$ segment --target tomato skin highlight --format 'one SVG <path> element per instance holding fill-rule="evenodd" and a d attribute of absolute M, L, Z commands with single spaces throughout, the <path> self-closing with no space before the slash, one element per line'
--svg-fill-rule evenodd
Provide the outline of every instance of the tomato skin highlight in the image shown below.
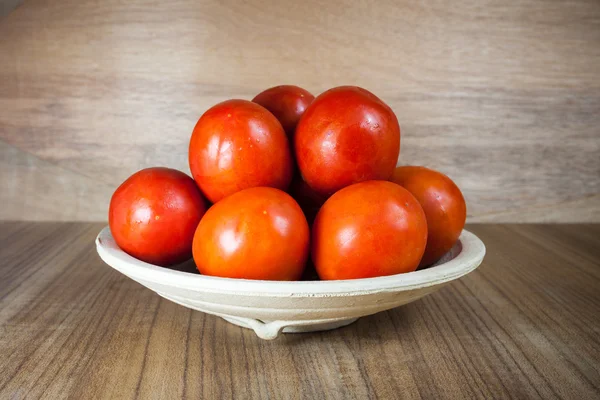
<path fill-rule="evenodd" d="M 266 187 L 255 187 L 238 192 L 222 200 L 211 207 L 198 226 L 194 237 L 193 246 L 194 261 L 200 273 L 206 275 L 233 278 L 269 280 L 299 280 L 304 270 L 308 256 L 310 239 L 308 224 L 300 207 L 290 195 L 278 189 Z"/>
<path fill-rule="evenodd" d="M 418 201 L 405 189 L 396 184 L 386 181 L 367 181 L 349 186 L 337 192 L 329 198 L 321 208 L 314 222 L 312 229 L 311 257 L 320 278 L 324 280 L 369 278 L 414 271 L 418 266 L 426 246 L 427 234 L 427 225 L 425 215 Z"/>
<path fill-rule="evenodd" d="M 301 175 L 311 188 L 322 195 L 327 196 L 348 185 L 369 180 L 388 180 L 396 165 L 400 150 L 400 128 L 397 118 L 391 108 L 373 94 L 364 89 L 351 86 L 343 86 L 328 90 L 317 97 L 304 113 L 298 124 L 294 138 L 295 155 Z"/>
<path fill-rule="evenodd" d="M 264 107 L 246 100 L 228 100 L 212 107 L 201 116 L 192 133 L 189 148 L 189 164 L 194 179 L 206 197 L 213 203 L 241 190 L 252 187 L 265 186 L 286 190 L 291 182 L 293 170 L 293 161 L 289 142 L 279 121 Z"/>
<path fill-rule="evenodd" d="M 138 171 L 122 183 L 113 194 L 109 208 L 109 224 L 111 232 L 118 246 L 127 253 L 138 259 L 155 265 L 168 266 L 180 263 L 192 258 L 192 243 L 195 230 L 207 207 L 206 202 L 192 178 L 182 172 L 168 168 L 156 167 Z"/>
<path fill-rule="evenodd" d="M 288 138 L 292 139 L 297 125 L 302 115 L 315 98 L 311 93 L 302 88 L 292 85 L 280 85 L 268 89 L 256 95 L 252 101 L 262 106 L 268 110 L 278 119 L 285 131 Z"/>
<path fill-rule="evenodd" d="M 426 215 L 428 226 L 428 240 L 426 249 L 420 266 L 424 267 L 433 264 L 451 249 L 457 241 L 465 225 L 467 212 L 465 200 L 458 186 L 447 176 L 437 171 L 419 166 L 403 166 L 396 168 L 390 180 L 402 186 L 414 195 L 421 205 Z"/>

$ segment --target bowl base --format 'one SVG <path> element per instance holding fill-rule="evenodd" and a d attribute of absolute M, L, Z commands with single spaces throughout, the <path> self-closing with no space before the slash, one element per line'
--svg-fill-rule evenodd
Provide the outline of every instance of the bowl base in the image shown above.
<path fill-rule="evenodd" d="M 358 320 L 358 318 L 339 319 L 337 320 L 312 321 L 308 324 L 297 321 L 290 321 L 288 326 L 284 325 L 286 323 L 282 321 L 266 322 L 259 322 L 255 320 L 249 320 L 245 318 L 229 317 L 222 316 L 226 321 L 235 325 L 254 330 L 258 336 L 264 339 L 271 339 L 277 336 L 278 332 L 289 333 L 304 333 L 331 330 L 343 327 L 349 325 Z M 265 334 L 263 327 L 272 332 L 271 334 Z M 271 327 L 276 329 L 269 329 L 266 327 Z"/>

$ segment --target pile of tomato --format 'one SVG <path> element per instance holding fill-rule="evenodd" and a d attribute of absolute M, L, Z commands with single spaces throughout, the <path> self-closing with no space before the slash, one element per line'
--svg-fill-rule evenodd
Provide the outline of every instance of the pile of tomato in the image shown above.
<path fill-rule="evenodd" d="M 112 195 L 109 212 L 109 225 L 116 243 L 127 253 L 143 261 L 162 266 L 171 266 L 193 258 L 200 274 L 232 278 L 275 280 L 298 280 L 314 272 L 322 280 L 367 278 L 408 272 L 433 264 L 449 251 L 458 239 L 466 220 L 466 205 L 460 190 L 451 179 L 439 172 L 419 166 L 396 166 L 400 150 L 400 126 L 392 109 L 372 93 L 362 88 L 347 86 L 330 89 L 317 97 L 297 86 L 278 86 L 260 93 L 252 100 L 229 100 L 213 106 L 200 117 L 192 132 L 188 156 L 193 179 L 181 171 L 160 167 L 141 170 L 122 183 Z"/>

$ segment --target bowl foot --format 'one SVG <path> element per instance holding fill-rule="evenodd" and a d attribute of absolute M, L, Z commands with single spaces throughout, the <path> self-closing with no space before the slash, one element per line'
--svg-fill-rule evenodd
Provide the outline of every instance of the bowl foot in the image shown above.
<path fill-rule="evenodd" d="M 222 316 L 223 319 L 235 325 L 254 330 L 260 338 L 268 340 L 275 339 L 280 332 L 287 333 L 304 333 L 322 331 L 335 329 L 349 325 L 359 318 L 354 318 L 331 320 L 295 321 L 282 321 L 262 322 L 254 319 Z"/>

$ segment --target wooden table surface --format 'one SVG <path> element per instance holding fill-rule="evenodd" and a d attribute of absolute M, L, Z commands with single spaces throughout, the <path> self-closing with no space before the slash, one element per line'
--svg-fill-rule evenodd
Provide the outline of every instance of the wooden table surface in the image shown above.
<path fill-rule="evenodd" d="M 273 342 L 258 339 L 253 332 L 227 323 L 222 319 L 173 304 L 108 267 L 97 257 L 93 240 L 103 225 L 91 223 L 46 223 L 0 222 L 0 398 L 162 398 L 171 399 L 183 396 L 193 398 L 396 398 L 555 398 L 588 399 L 600 397 L 600 225 L 472 225 L 468 227 L 486 243 L 489 252 L 477 271 L 412 304 L 361 319 L 348 327 L 329 332 L 284 335 Z"/>

